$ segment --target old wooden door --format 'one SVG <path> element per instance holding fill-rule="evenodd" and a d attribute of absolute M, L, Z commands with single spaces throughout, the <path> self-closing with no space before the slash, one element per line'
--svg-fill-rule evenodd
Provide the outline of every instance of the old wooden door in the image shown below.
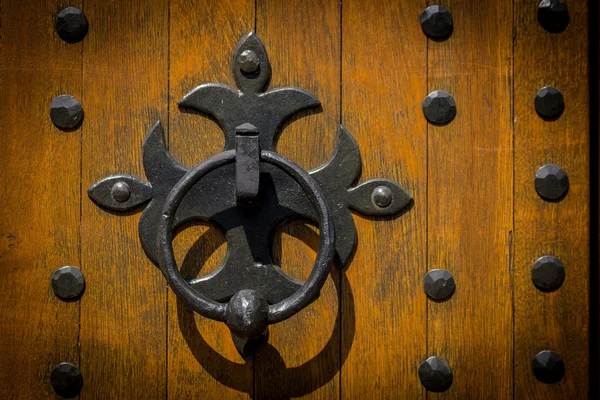
<path fill-rule="evenodd" d="M 72 0 L 1 0 L 0 5 L 0 131 L 1 138 L 0 205 L 0 397 L 4 399 L 58 398 L 51 385 L 51 373 L 59 363 L 72 363 L 83 375 L 82 399 L 275 399 L 300 397 L 330 399 L 585 399 L 590 392 L 588 335 L 589 233 L 588 4 L 582 0 L 566 0 L 569 18 L 564 21 L 564 9 L 538 20 L 538 0 L 442 0 L 453 19 L 453 30 L 440 40 L 428 38 L 418 16 L 433 3 L 422 0 Z M 223 150 L 223 134 L 214 120 L 179 110 L 177 102 L 197 85 L 213 82 L 235 86 L 230 58 L 240 37 L 253 30 L 268 51 L 272 69 L 271 87 L 296 86 L 320 98 L 322 110 L 305 111 L 284 126 L 277 150 L 308 170 L 324 164 L 334 151 L 337 127 L 342 123 L 355 138 L 362 153 L 362 180 L 385 177 L 396 181 L 415 199 L 411 206 L 390 217 L 354 216 L 359 241 L 353 259 L 344 268 L 334 267 L 317 300 L 292 318 L 270 327 L 269 341 L 248 361 L 239 356 L 226 324 L 198 316 L 177 299 L 160 272 L 146 256 L 138 239 L 139 210 L 122 214 L 97 207 L 88 197 L 87 188 L 102 178 L 119 172 L 146 178 L 142 166 L 142 141 L 157 119 L 163 122 L 170 152 L 182 164 L 190 168 Z M 174 241 L 178 261 L 191 266 L 187 274 L 214 272 L 225 256 L 227 247 L 223 231 L 209 223 L 187 227 Z M 303 281 L 309 276 L 318 245 L 319 231 L 294 221 L 282 227 L 273 239 L 273 252 L 285 272 Z M 81 9 L 89 22 L 89 31 L 82 41 L 67 44 L 55 31 L 56 14 L 67 5 Z M 50 278 L 62 266 L 76 266 L 85 275 L 85 293 L 74 301 L 62 301 L 54 294 Z M 73 129 L 58 129 L 50 119 L 51 100 L 62 94 L 74 95 L 84 109 L 83 123 Z M 556 164 L 568 175 L 568 193 L 554 201 L 536 192 L 535 171 L 547 164 Z M 452 373 L 451 386 L 439 394 L 424 387 L 419 374 L 420 365 L 432 355 L 446 361 Z M 444 124 L 429 123 L 423 111 L 423 99 L 436 90 L 452 95 L 457 113 Z M 532 269 L 538 257 L 555 255 L 565 268 L 565 282 L 537 283 L 553 286 L 542 292 L 532 281 Z M 432 269 L 446 269 L 454 278 L 455 292 L 443 301 L 430 300 L 424 290 L 424 277 Z M 536 92 L 545 87 L 556 88 L 564 98 L 564 111 L 535 109 Z M 545 349 L 557 354 L 543 353 L 535 374 L 532 359 Z M 565 189 L 565 178 L 550 182 L 550 189 Z M 543 18 L 556 18 L 565 26 L 549 26 Z M 545 266 L 560 276 L 560 265 L 553 261 Z M 557 102 L 553 88 L 539 94 Z M 434 360 L 429 368 L 445 368 L 444 361 Z"/>

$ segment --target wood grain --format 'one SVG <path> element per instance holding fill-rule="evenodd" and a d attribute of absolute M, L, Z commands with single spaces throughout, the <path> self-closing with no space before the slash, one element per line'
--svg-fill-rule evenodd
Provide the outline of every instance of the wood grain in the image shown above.
<path fill-rule="evenodd" d="M 242 35 L 254 29 L 254 15 L 255 5 L 253 0 L 224 0 L 217 3 L 192 0 L 171 0 L 170 19 L 170 66 L 169 123 L 170 149 L 175 158 L 183 164 L 192 167 L 213 155 L 222 151 L 224 142 L 222 132 L 214 122 L 200 115 L 180 112 L 176 103 L 193 88 L 204 83 L 223 83 L 235 87 L 231 69 L 231 56 Z M 252 397 L 254 369 L 252 360 L 245 362 L 234 347 L 229 329 L 225 324 L 204 318 L 186 309 L 170 290 L 168 300 L 168 390 L 170 398 L 209 398 L 244 399 Z M 216 269 L 224 258 L 226 247 L 224 236 L 216 227 L 208 224 L 185 229 L 177 239 L 174 246 L 182 269 L 189 277 L 203 275 Z"/>
<path fill-rule="evenodd" d="M 273 72 L 270 88 L 289 86 L 301 88 L 315 95 L 323 103 L 321 112 L 308 111 L 292 118 L 281 134 L 277 150 L 306 169 L 318 167 L 331 156 L 340 116 L 340 2 L 335 0 L 284 1 L 272 0 L 259 0 L 257 4 L 256 31 L 267 48 Z M 340 344 L 338 271 L 334 270 L 322 289 L 319 299 L 287 321 L 271 326 L 269 344 L 255 356 L 255 399 L 309 398 L 334 399 L 339 397 Z M 284 271 L 302 281 L 306 280 L 312 269 L 318 244 L 318 232 L 297 221 L 286 225 L 274 239 L 275 247 L 274 252 Z"/>
<path fill-rule="evenodd" d="M 544 30 L 536 20 L 536 4 L 527 1 L 517 0 L 515 4 L 515 48 L 514 61 L 515 91 L 514 95 L 515 113 L 515 269 L 515 398 L 542 399 L 588 398 L 588 355 L 589 203 L 589 165 L 587 9 L 586 2 L 568 2 L 570 22 L 564 33 L 552 34 Z M 546 202 L 537 195 L 534 185 L 535 170 L 547 163 L 555 163 L 562 167 L 569 176 L 570 190 L 561 202 Z M 555 255 L 565 264 L 566 280 L 557 292 L 543 293 L 537 290 L 531 280 L 531 269 L 535 260 L 545 254 Z M 561 382 L 551 385 L 538 382 L 531 371 L 531 360 L 540 350 L 551 350 L 557 352 L 565 362 L 566 373 Z M 557 87 L 564 95 L 566 109 L 557 121 L 547 122 L 538 117 L 534 108 L 535 93 L 545 85 Z"/>
<path fill-rule="evenodd" d="M 440 2 L 452 12 L 454 29 L 450 39 L 442 42 L 429 41 L 428 56 L 428 91 L 442 90 L 451 94 L 457 103 L 457 117 L 446 126 L 428 125 L 428 269 L 445 268 L 453 274 L 457 289 L 450 300 L 440 303 L 428 302 L 428 355 L 440 356 L 447 359 L 453 371 L 453 384 L 448 391 L 440 395 L 430 394 L 428 398 L 477 399 L 507 399 L 512 397 L 512 304 L 510 255 L 511 251 L 513 186 L 512 173 L 511 77 L 512 9 L 510 2 L 502 1 L 473 2 L 466 0 Z"/>
<path fill-rule="evenodd" d="M 143 178 L 141 146 L 148 131 L 157 119 L 167 118 L 168 79 L 168 2 L 164 0 L 145 1 L 138 0 L 123 2 L 86 2 L 84 10 L 90 22 L 90 31 L 84 42 L 84 99 L 86 119 L 83 129 L 82 171 L 82 266 L 87 278 L 87 293 L 82 301 L 81 320 L 81 364 L 85 382 L 81 398 L 160 398 L 166 396 L 166 283 L 160 272 L 146 257 L 139 242 L 137 228 L 139 213 L 126 216 L 102 210 L 89 200 L 86 191 L 94 182 L 108 175 L 126 172 Z"/>
<path fill-rule="evenodd" d="M 0 2 L 0 130 L 2 137 L 0 180 L 0 271 L 2 275 L 0 303 L 0 397 L 6 399 L 58 398 L 51 387 L 49 376 L 55 365 L 61 362 L 79 363 L 77 344 L 78 332 L 79 302 L 60 302 L 51 289 L 51 276 L 56 269 L 66 265 L 79 266 L 80 239 L 78 234 L 80 213 L 80 131 L 63 132 L 53 126 L 49 114 L 51 101 L 56 96 L 67 93 L 81 100 L 81 44 L 70 45 L 63 42 L 54 31 L 54 19 L 63 3 L 53 0 L 24 2 Z"/>
<path fill-rule="evenodd" d="M 417 399 L 426 397 L 417 376 L 418 366 L 426 355 L 426 300 L 421 288 L 426 269 L 427 161 L 426 123 L 420 111 L 420 104 L 426 93 L 427 43 L 418 23 L 418 15 L 425 6 L 425 1 L 373 1 L 347 0 L 342 4 L 342 122 L 359 142 L 363 163 L 362 181 L 373 178 L 388 178 L 396 181 L 414 196 L 414 206 L 403 214 L 388 218 L 355 217 L 358 233 L 358 246 L 354 260 L 347 270 L 347 279 L 342 288 L 343 325 L 350 325 L 343 333 L 341 354 L 350 353 L 342 368 L 342 398 Z"/>

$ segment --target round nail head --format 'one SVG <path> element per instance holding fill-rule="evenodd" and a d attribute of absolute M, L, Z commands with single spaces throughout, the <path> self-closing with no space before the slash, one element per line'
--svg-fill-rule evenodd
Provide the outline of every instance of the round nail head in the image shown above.
<path fill-rule="evenodd" d="M 451 34 L 453 30 L 453 20 L 452 15 L 448 9 L 439 5 L 433 5 L 424 9 L 419 18 L 423 32 L 430 38 L 436 40 L 442 40 L 448 38 Z"/>
<path fill-rule="evenodd" d="M 427 120 L 431 123 L 439 125 L 443 125 L 449 123 L 455 118 L 457 110 L 455 101 L 449 93 L 443 91 L 437 90 L 430 93 L 422 102 L 422 110 Z"/>
<path fill-rule="evenodd" d="M 59 11 L 56 20 L 56 30 L 61 39 L 68 43 L 77 43 L 84 39 L 88 31 L 89 26 L 88 21 L 84 13 L 79 9 L 75 7 L 68 7 Z"/>
<path fill-rule="evenodd" d="M 70 266 L 66 266 L 60 268 L 53 273 L 52 278 L 52 287 L 55 294 L 58 298 L 65 300 L 70 300 L 75 299 L 81 296 L 85 288 L 85 279 L 80 269 Z"/>
<path fill-rule="evenodd" d="M 83 386 L 83 378 L 80 370 L 75 366 L 69 363 L 61 363 L 56 366 L 51 373 L 50 380 L 52 386 L 55 392 L 60 396 L 64 398 L 72 398 L 77 396 L 80 392 Z"/>
<path fill-rule="evenodd" d="M 536 111 L 541 118 L 548 120 L 557 120 L 562 114 L 565 107 L 564 98 L 561 92 L 556 88 L 549 86 L 547 86 L 540 89 L 536 94 L 534 102 Z"/>
<path fill-rule="evenodd" d="M 381 208 L 388 207 L 391 203 L 393 199 L 393 194 L 390 188 L 386 186 L 379 186 L 374 189 L 372 196 L 372 200 L 375 205 Z"/>
<path fill-rule="evenodd" d="M 551 33 L 559 33 L 564 31 L 567 27 L 570 21 L 570 19 L 567 4 L 561 0 L 542 0 L 539 4 L 537 17 L 540 24 L 544 29 Z"/>
<path fill-rule="evenodd" d="M 552 201 L 561 199 L 565 196 L 569 189 L 569 179 L 567 173 L 557 165 L 553 164 L 547 164 L 537 169 L 535 176 L 535 187 L 539 196 L 546 200 Z"/>
<path fill-rule="evenodd" d="M 80 124 L 83 118 L 83 108 L 79 101 L 75 97 L 65 94 L 56 97 L 51 101 L 50 116 L 51 120 L 56 127 L 62 130 L 68 131 L 76 129 Z"/>
<path fill-rule="evenodd" d="M 420 366 L 418 372 L 419 378 L 422 384 L 428 391 L 435 392 L 443 392 L 449 389 L 452 384 L 453 378 L 452 371 L 447 361 L 441 357 L 433 356 L 423 361 Z"/>
<path fill-rule="evenodd" d="M 426 274 L 423 284 L 424 286 L 424 290 L 428 297 L 436 301 L 441 301 L 449 299 L 455 291 L 455 281 L 452 274 L 448 271 L 444 269 L 433 269 Z"/>
<path fill-rule="evenodd" d="M 250 50 L 245 50 L 239 55 L 238 62 L 241 70 L 246 73 L 253 73 L 257 71 L 260 65 L 259 59 L 257 55 L 254 51 Z"/>
<path fill-rule="evenodd" d="M 260 337 L 264 332 L 268 324 L 268 311 L 269 305 L 267 301 L 259 295 L 256 291 L 244 289 L 235 294 L 230 300 L 227 307 L 226 323 L 232 332 L 243 339 L 251 339 Z"/>
<path fill-rule="evenodd" d="M 535 286 L 540 290 L 544 292 L 551 292 L 559 289 L 563 283 L 565 278 L 565 270 L 563 264 L 557 257 L 549 255 L 540 257 L 536 260 L 531 271 L 531 278 Z"/>
<path fill-rule="evenodd" d="M 129 186 L 126 182 L 119 181 L 115 183 L 111 189 L 111 195 L 115 201 L 120 202 L 125 202 L 130 198 L 131 194 L 131 190 Z"/>
<path fill-rule="evenodd" d="M 559 382 L 565 374 L 565 365 L 561 358 L 556 352 L 545 350 L 538 353 L 532 360 L 532 368 L 535 376 L 539 381 L 547 384 L 551 384 Z"/>

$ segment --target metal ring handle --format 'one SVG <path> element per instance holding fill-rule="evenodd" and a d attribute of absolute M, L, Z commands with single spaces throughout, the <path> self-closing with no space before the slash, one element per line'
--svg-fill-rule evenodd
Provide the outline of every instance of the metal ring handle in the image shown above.
<path fill-rule="evenodd" d="M 297 181 L 306 194 L 317 213 L 320 235 L 319 248 L 313 269 L 308 279 L 295 294 L 271 306 L 253 290 L 243 290 L 234 295 L 228 303 L 219 303 L 204 296 L 193 289 L 185 280 L 177 268 L 172 243 L 172 227 L 175 214 L 185 195 L 203 176 L 220 167 L 235 161 L 236 155 L 235 150 L 228 150 L 208 159 L 189 171 L 172 189 L 165 204 L 160 218 L 157 235 L 161 268 L 175 294 L 189 307 L 202 316 L 227 323 L 233 332 L 242 337 L 255 337 L 260 335 L 268 325 L 282 321 L 290 317 L 308 305 L 318 294 L 324 284 L 332 265 L 335 249 L 335 239 L 334 226 L 320 187 L 310 175 L 299 166 L 281 155 L 270 151 L 261 151 L 260 160 L 274 165 L 280 168 Z"/>

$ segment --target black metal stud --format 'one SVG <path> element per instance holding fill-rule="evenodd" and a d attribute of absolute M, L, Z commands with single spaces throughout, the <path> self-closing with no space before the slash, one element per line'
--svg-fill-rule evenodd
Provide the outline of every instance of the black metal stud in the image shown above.
<path fill-rule="evenodd" d="M 453 30 L 453 20 L 452 15 L 448 9 L 439 5 L 433 5 L 426 8 L 420 15 L 420 21 L 423 32 L 430 38 L 436 40 L 443 40 L 448 38 L 451 34 Z"/>
<path fill-rule="evenodd" d="M 128 200 L 131 196 L 131 189 L 127 183 L 123 181 L 117 181 L 113 186 L 111 190 L 111 195 L 116 202 L 122 203 Z"/>
<path fill-rule="evenodd" d="M 455 118 L 457 110 L 456 108 L 456 104 L 452 96 L 446 92 L 438 90 L 432 92 L 423 100 L 422 105 L 423 112 L 427 120 L 431 123 L 441 125 L 447 124 Z"/>
<path fill-rule="evenodd" d="M 238 59 L 238 63 L 242 71 L 246 73 L 255 73 L 258 69 L 260 65 L 260 61 L 257 54 L 251 50 L 245 50 L 239 55 Z"/>
<path fill-rule="evenodd" d="M 424 279 L 424 290 L 428 297 L 436 301 L 442 301 L 451 297 L 455 290 L 455 282 L 453 276 L 449 271 L 442 269 L 433 269 L 427 273 Z"/>
<path fill-rule="evenodd" d="M 431 356 L 421 363 L 418 372 L 421 383 L 426 389 L 432 392 L 443 392 L 449 389 L 452 384 L 453 378 L 452 371 L 447 361 L 441 357 Z"/>
<path fill-rule="evenodd" d="M 543 28 L 552 33 L 559 33 L 564 31 L 567 27 L 570 21 L 570 19 L 567 4 L 560 0 L 543 0 L 539 3 L 538 12 L 538 20 Z"/>
<path fill-rule="evenodd" d="M 536 111 L 540 117 L 546 120 L 557 120 L 562 114 L 565 107 L 564 98 L 561 92 L 556 88 L 549 86 L 545 86 L 539 90 L 536 94 L 534 102 Z"/>
<path fill-rule="evenodd" d="M 565 367 L 564 363 L 559 355 L 552 351 L 545 350 L 538 353 L 532 360 L 532 367 L 534 374 L 538 380 L 544 383 L 550 384 L 559 382 L 565 374 Z"/>
<path fill-rule="evenodd" d="M 551 201 L 560 200 L 565 196 L 569 189 L 569 180 L 568 176 L 564 170 L 555 164 L 547 164 L 537 169 L 535 176 L 535 188 L 540 197 L 546 200 Z"/>
<path fill-rule="evenodd" d="M 372 200 L 374 204 L 378 207 L 383 208 L 388 207 L 392 202 L 393 198 L 393 194 L 391 189 L 386 186 L 377 186 L 373 191 L 372 196 Z"/>
<path fill-rule="evenodd" d="M 544 292 L 551 292 L 560 288 L 564 281 L 565 277 L 565 270 L 561 261 L 555 256 L 546 255 L 537 259 L 535 262 L 531 272 L 531 278 L 535 286 L 540 290 Z"/>
<path fill-rule="evenodd" d="M 77 268 L 69 266 L 65 266 L 60 268 L 53 273 L 52 278 L 52 287 L 56 296 L 63 300 L 71 300 L 79 298 L 85 289 L 85 280 L 81 271 Z"/>
<path fill-rule="evenodd" d="M 56 127 L 62 130 L 69 131 L 73 130 L 79 127 L 83 118 L 83 108 L 79 101 L 73 96 L 64 94 L 58 96 L 52 100 L 50 111 L 50 116 L 51 120 Z"/>
<path fill-rule="evenodd" d="M 76 43 L 84 39 L 88 31 L 89 26 L 88 21 L 84 13 L 79 9 L 75 7 L 67 7 L 58 12 L 56 23 L 56 30 L 58 34 L 65 42 L 72 43 Z"/>
<path fill-rule="evenodd" d="M 51 373 L 50 380 L 52 386 L 55 392 L 60 396 L 64 398 L 72 398 L 77 396 L 80 392 L 83 386 L 83 378 L 80 370 L 75 366 L 69 363 L 60 363 L 55 367 Z"/>

